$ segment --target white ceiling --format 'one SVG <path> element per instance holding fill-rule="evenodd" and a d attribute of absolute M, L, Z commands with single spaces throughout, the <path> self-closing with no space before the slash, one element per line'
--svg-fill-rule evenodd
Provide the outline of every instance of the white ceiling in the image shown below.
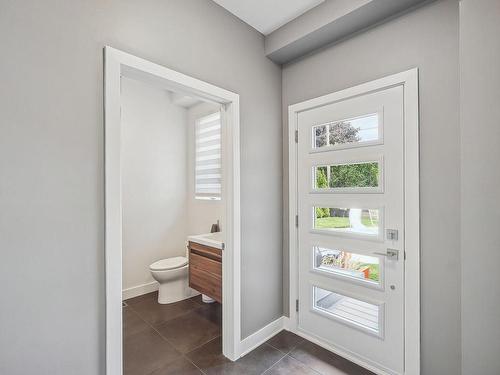
<path fill-rule="evenodd" d="M 214 1 L 245 22 L 256 29 L 263 34 L 267 35 L 292 20 L 326 0 L 214 0 Z"/>

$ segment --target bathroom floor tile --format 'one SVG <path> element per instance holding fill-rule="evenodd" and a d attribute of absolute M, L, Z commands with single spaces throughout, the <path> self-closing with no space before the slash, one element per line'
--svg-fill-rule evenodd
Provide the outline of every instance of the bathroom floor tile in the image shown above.
<path fill-rule="evenodd" d="M 201 294 L 190 298 L 190 300 L 191 300 L 201 305 L 208 305 L 202 301 L 202 296 Z"/>
<path fill-rule="evenodd" d="M 268 344 L 281 351 L 284 353 L 288 353 L 292 350 L 298 345 L 304 341 L 304 339 L 297 335 L 291 332 L 283 330 L 272 338 L 266 342 Z"/>
<path fill-rule="evenodd" d="M 133 305 L 143 301 L 153 300 L 157 301 L 158 297 L 158 292 L 156 291 L 154 292 L 153 292 L 142 295 L 128 299 L 124 301 L 127 305 Z"/>
<path fill-rule="evenodd" d="M 146 375 L 157 369 L 167 365 L 182 356 L 173 346 L 166 341 L 153 329 L 150 328 L 125 338 L 123 345 L 124 369 L 124 375 Z"/>
<path fill-rule="evenodd" d="M 264 373 L 264 375 L 319 375 L 319 373 L 313 370 L 300 362 L 289 356 L 286 356 Z"/>
<path fill-rule="evenodd" d="M 375 375 L 370 371 L 365 369 L 309 341 L 304 340 L 304 342 L 298 345 L 295 349 L 291 351 L 290 356 L 323 375 Z"/>
<path fill-rule="evenodd" d="M 160 304 L 154 299 L 146 299 L 129 305 L 141 318 L 151 325 L 156 326 L 173 319 L 181 316 L 195 309 L 200 308 L 200 305 L 195 302 L 188 299 L 174 303 L 168 304 Z"/>
<path fill-rule="evenodd" d="M 203 316 L 207 319 L 214 323 L 220 325 L 218 326 L 222 327 L 222 305 L 218 303 L 213 303 L 209 304 L 202 304 L 204 305 L 202 309 L 197 310 L 199 314 Z"/>
<path fill-rule="evenodd" d="M 197 366 L 203 370 L 217 367 L 227 363 L 232 362 L 222 354 L 222 338 L 223 337 L 219 336 L 200 347 L 186 354 L 186 358 L 187 357 Z"/>
<path fill-rule="evenodd" d="M 168 321 L 161 325 L 157 326 L 157 330 L 178 350 L 184 354 L 208 342 L 221 334 L 221 329 L 218 311 L 209 306 L 199 308 L 179 317 Z"/>
<path fill-rule="evenodd" d="M 123 335 L 125 339 L 130 336 L 148 329 L 151 327 L 145 322 L 129 307 L 122 308 L 123 322 Z"/>
<path fill-rule="evenodd" d="M 183 357 L 180 357 L 172 362 L 154 371 L 150 375 L 202 375 L 203 373 L 194 365 L 189 361 Z"/>

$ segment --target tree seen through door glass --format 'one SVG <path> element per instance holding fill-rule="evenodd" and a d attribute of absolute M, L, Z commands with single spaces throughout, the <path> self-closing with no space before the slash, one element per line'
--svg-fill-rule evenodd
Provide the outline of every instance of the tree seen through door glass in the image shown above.
<path fill-rule="evenodd" d="M 364 162 L 362 163 L 343 164 L 315 167 L 315 189 L 340 188 L 364 188 L 379 187 L 379 162 Z"/>
<path fill-rule="evenodd" d="M 345 144 L 352 144 L 379 140 L 379 129 L 378 114 L 371 114 L 355 118 L 343 120 L 315 126 L 313 128 L 314 141 L 313 148 L 321 148 L 327 146 L 333 146 Z"/>

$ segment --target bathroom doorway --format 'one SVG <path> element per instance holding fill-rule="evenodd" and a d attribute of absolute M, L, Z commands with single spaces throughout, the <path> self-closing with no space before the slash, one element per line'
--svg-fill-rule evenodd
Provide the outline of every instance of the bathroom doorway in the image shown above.
<path fill-rule="evenodd" d="M 190 367 L 188 353 L 211 341 L 222 346 L 222 353 L 232 361 L 240 357 L 240 287 L 239 144 L 239 96 L 233 93 L 115 49 L 104 47 L 105 78 L 105 173 L 106 327 L 106 373 L 110 375 L 153 371 L 162 367 L 162 360 L 168 358 L 169 365 Z"/>

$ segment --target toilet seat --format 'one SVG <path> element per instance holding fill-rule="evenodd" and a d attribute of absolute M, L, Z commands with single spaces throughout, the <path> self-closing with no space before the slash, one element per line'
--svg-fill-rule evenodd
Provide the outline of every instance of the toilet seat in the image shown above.
<path fill-rule="evenodd" d="M 188 259 L 185 257 L 180 256 L 178 257 L 173 257 L 159 260 L 150 265 L 150 270 L 153 271 L 162 271 L 175 269 L 183 267 L 188 264 Z"/>

